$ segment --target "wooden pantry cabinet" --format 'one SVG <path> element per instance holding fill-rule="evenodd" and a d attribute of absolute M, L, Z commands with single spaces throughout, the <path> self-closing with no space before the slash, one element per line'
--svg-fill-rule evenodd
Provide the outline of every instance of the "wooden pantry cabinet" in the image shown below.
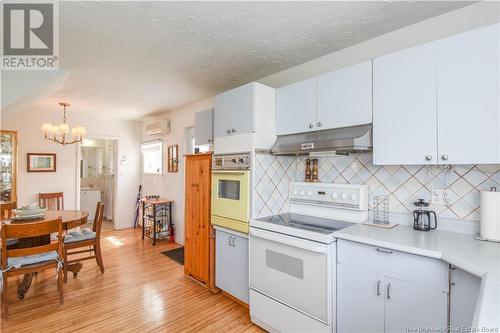
<path fill-rule="evenodd" d="M 212 153 L 201 154 L 185 155 L 185 163 L 185 261 L 184 266 L 185 274 L 192 277 L 206 285 L 210 290 L 215 291 L 215 242 L 213 229 L 210 223 L 211 191 L 211 173 Z"/>

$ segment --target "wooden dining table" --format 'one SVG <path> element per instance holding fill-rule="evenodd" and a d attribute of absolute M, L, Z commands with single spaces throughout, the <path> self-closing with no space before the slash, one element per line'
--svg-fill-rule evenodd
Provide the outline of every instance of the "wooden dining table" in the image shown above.
<path fill-rule="evenodd" d="M 52 220 L 62 218 L 63 228 L 66 231 L 80 226 L 86 224 L 89 213 L 85 211 L 77 210 L 49 210 L 44 213 L 43 218 L 31 220 L 23 220 L 9 219 L 1 221 L 5 224 L 27 224 Z M 43 235 L 43 236 L 24 238 L 19 239 L 17 246 L 20 248 L 25 248 L 48 244 L 50 243 L 50 235 Z M 29 289 L 31 285 L 34 273 L 24 275 L 23 279 L 18 288 L 18 296 L 22 299 Z M 75 275 L 82 269 L 82 263 L 78 262 L 67 267 L 67 269 Z"/>

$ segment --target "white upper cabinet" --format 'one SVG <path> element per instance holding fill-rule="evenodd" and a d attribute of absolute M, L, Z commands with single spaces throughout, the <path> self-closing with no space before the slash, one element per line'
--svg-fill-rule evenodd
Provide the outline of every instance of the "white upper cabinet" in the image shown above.
<path fill-rule="evenodd" d="M 253 118 L 254 100 L 254 83 L 250 83 L 240 87 L 227 91 L 215 96 L 214 135 L 216 137 L 221 137 L 229 135 L 248 133 L 252 132 L 254 124 Z"/>
<path fill-rule="evenodd" d="M 373 83 L 374 103 L 373 113 L 374 164 L 500 164 L 500 149 L 499 58 L 499 25 L 497 24 L 457 35 L 378 58 L 373 61 Z"/>
<path fill-rule="evenodd" d="M 213 113 L 214 115 L 213 109 L 207 109 L 209 110 L 202 111 L 195 113 L 195 145 L 212 144 L 213 142 Z"/>
<path fill-rule="evenodd" d="M 499 25 L 497 24 L 444 39 L 437 44 L 437 90 L 438 94 L 437 103 L 439 129 L 438 134 L 438 158 L 441 163 L 452 164 L 500 163 L 500 145 L 499 64 L 500 60 L 499 47 Z"/>
<path fill-rule="evenodd" d="M 372 123 L 372 62 L 368 61 L 322 75 L 317 78 L 317 123 L 318 129 L 325 129 L 346 127 L 356 125 Z"/>
<path fill-rule="evenodd" d="M 437 127 L 436 116 L 436 85 L 435 62 L 435 50 L 433 44 L 426 44 L 377 58 L 373 62 L 373 152 L 374 164 L 435 164 L 437 157 L 436 132 Z"/>
<path fill-rule="evenodd" d="M 305 132 L 309 131 L 316 130 L 316 77 L 276 89 L 276 135 L 281 135 Z"/>

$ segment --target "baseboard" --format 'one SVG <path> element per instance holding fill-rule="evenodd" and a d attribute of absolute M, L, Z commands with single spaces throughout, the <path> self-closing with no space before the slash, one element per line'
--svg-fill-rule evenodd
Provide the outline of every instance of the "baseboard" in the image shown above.
<path fill-rule="evenodd" d="M 226 297 L 235 302 L 239 304 L 248 310 L 249 310 L 249 305 L 246 303 L 240 300 L 234 296 L 228 293 L 223 290 L 221 290 L 221 293 Z"/>

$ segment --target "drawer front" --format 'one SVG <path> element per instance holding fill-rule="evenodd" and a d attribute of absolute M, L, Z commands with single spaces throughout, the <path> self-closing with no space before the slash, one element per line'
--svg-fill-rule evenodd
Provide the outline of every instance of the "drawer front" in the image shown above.
<path fill-rule="evenodd" d="M 338 263 L 352 266 L 379 273 L 385 276 L 417 284 L 422 286 L 444 291 L 448 291 L 448 265 L 440 260 L 434 259 L 393 250 L 386 248 L 373 246 L 360 243 L 342 240 L 338 240 L 337 245 L 337 259 Z"/>

